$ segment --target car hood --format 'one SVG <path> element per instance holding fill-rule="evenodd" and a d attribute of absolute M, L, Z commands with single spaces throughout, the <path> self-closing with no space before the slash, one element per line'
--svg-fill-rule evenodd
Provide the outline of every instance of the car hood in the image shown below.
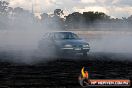
<path fill-rule="evenodd" d="M 81 39 L 68 39 L 66 40 L 59 40 L 55 41 L 57 45 L 63 45 L 67 44 L 76 45 L 80 45 L 89 44 L 87 42 Z"/>

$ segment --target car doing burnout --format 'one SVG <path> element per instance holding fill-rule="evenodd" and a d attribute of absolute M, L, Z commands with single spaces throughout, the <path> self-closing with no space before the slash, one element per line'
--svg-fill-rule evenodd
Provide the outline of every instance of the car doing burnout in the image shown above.
<path fill-rule="evenodd" d="M 81 53 L 84 55 L 82 56 L 87 56 L 87 54 L 89 51 L 90 50 L 89 43 L 88 43 L 82 39 L 78 37 L 78 35 L 74 33 L 70 32 L 49 32 L 51 33 L 46 33 L 43 38 L 43 39 L 40 40 L 39 45 L 39 49 L 43 50 L 43 52 L 50 51 L 48 52 L 52 52 L 54 50 L 56 54 L 61 55 L 72 55 L 70 54 L 74 55 L 73 54 L 75 55 L 79 53 Z"/>

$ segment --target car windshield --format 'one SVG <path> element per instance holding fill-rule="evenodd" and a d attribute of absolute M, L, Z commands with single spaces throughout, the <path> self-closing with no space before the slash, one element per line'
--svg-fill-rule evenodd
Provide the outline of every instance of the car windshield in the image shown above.
<path fill-rule="evenodd" d="M 59 40 L 70 39 L 79 39 L 79 38 L 76 34 L 72 33 L 65 32 L 63 33 L 55 33 L 55 39 L 61 39 Z"/>

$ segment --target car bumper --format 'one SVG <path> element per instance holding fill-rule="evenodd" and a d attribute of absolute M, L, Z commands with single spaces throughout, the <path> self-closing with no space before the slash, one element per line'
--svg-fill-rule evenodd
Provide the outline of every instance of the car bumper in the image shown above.
<path fill-rule="evenodd" d="M 89 52 L 90 48 L 91 47 L 85 47 L 87 48 L 82 47 L 84 48 L 61 48 L 61 51 L 64 53 L 78 53 Z"/>

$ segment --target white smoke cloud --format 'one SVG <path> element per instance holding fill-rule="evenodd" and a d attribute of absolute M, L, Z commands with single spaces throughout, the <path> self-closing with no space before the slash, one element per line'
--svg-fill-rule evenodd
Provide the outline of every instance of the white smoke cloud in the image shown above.
<path fill-rule="evenodd" d="M 92 11 L 97 12 L 95 11 L 103 12 L 113 17 L 119 17 L 117 18 L 127 17 L 131 15 L 132 15 L 132 7 L 127 6 L 123 7 L 113 6 L 109 7 L 111 6 L 106 7 L 102 6 L 88 6 L 84 7 L 75 7 L 74 6 L 73 11 L 84 13 L 82 12 Z"/>
<path fill-rule="evenodd" d="M 96 3 L 96 0 L 81 0 L 82 3 Z"/>
<path fill-rule="evenodd" d="M 86 7 L 82 8 L 74 7 L 73 9 L 74 11 L 78 11 L 82 13 L 83 12 L 92 11 L 97 12 L 95 11 L 103 12 L 108 14 L 109 13 L 108 9 L 105 8 L 100 6 L 96 6 L 92 7 Z"/>

